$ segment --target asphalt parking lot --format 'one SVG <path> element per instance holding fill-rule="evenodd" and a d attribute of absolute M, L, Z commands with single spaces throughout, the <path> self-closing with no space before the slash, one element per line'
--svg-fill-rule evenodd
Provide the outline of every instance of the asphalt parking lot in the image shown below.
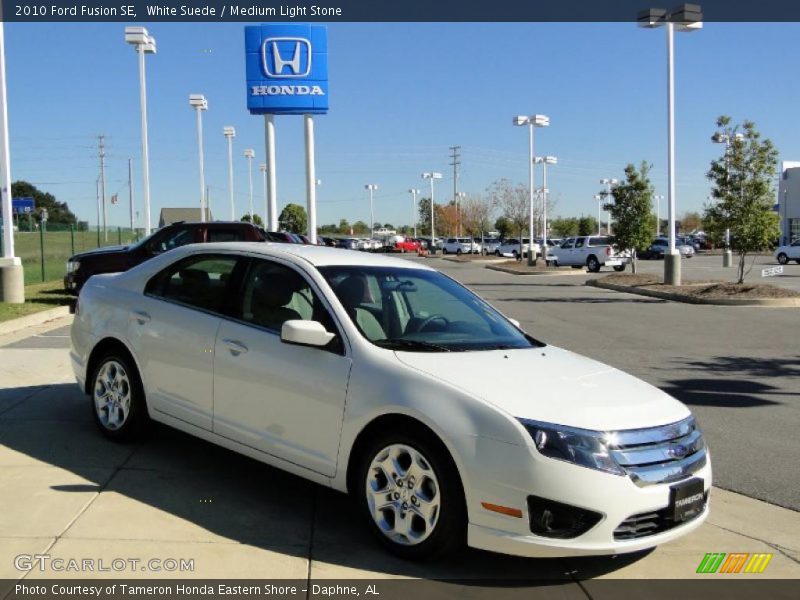
<path fill-rule="evenodd" d="M 432 258 L 427 262 L 459 279 L 545 341 L 591 356 L 642 377 L 688 403 L 706 430 L 714 460 L 715 482 L 710 520 L 696 532 L 652 552 L 619 557 L 538 560 L 513 558 L 470 550 L 424 566 L 390 558 L 371 538 L 346 497 L 165 427 L 156 427 L 148 440 L 132 445 L 113 444 L 96 432 L 88 399 L 80 393 L 70 373 L 67 350 L 69 318 L 0 338 L 0 467 L 5 485 L 0 490 L 0 578 L 79 577 L 85 573 L 18 572 L 12 559 L 20 554 L 45 552 L 62 557 L 192 558 L 194 572 L 157 572 L 93 573 L 91 577 L 245 577 L 298 579 L 375 578 L 476 579 L 496 581 L 544 579 L 564 588 L 563 596 L 591 597 L 583 580 L 594 578 L 692 578 L 705 552 L 774 552 L 769 577 L 800 578 L 800 500 L 797 470 L 800 384 L 800 346 L 796 338 L 797 310 L 683 305 L 582 286 L 588 275 L 561 277 L 520 277 Z"/>

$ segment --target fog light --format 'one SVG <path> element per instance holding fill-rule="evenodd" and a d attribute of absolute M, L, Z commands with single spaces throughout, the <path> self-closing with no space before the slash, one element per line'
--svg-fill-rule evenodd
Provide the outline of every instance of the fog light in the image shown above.
<path fill-rule="evenodd" d="M 588 531 L 602 519 L 602 514 L 585 509 L 534 496 L 528 496 L 528 506 L 531 532 L 540 536 L 561 539 L 567 539 L 576 537 Z"/>

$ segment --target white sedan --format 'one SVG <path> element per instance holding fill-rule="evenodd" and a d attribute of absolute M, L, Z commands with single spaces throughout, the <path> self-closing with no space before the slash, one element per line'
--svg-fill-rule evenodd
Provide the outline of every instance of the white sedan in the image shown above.
<path fill-rule="evenodd" d="M 793 241 L 790 245 L 781 246 L 775 251 L 774 255 L 777 261 L 782 265 L 786 265 L 790 260 L 794 260 L 800 265 L 800 239 L 798 239 Z"/>
<path fill-rule="evenodd" d="M 133 439 L 152 419 L 353 496 L 368 527 L 391 552 L 418 560 L 466 543 L 477 548 L 523 556 L 553 556 L 626 553 L 656 546 L 692 531 L 706 519 L 712 474 L 705 441 L 688 408 L 662 391 L 616 369 L 537 340 L 469 290 L 434 269 L 405 260 L 315 246 L 262 243 L 184 245 L 124 273 L 93 276 L 81 290 L 71 333 L 71 362 L 79 384 L 91 400 L 99 430 L 114 440 Z"/>

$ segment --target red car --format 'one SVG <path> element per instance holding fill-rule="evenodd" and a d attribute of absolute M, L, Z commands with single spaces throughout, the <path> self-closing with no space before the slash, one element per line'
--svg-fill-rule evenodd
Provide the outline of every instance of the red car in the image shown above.
<path fill-rule="evenodd" d="M 395 252 L 405 253 L 408 252 L 412 252 L 416 253 L 421 249 L 421 245 L 419 241 L 414 240 L 407 238 L 402 241 L 395 242 L 394 249 Z"/>

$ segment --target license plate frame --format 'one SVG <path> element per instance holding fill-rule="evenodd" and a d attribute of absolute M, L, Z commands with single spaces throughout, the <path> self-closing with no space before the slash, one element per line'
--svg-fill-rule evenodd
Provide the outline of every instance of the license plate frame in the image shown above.
<path fill-rule="evenodd" d="M 692 519 L 702 512 L 705 505 L 705 500 L 704 481 L 700 478 L 693 478 L 670 487 L 670 512 L 674 522 L 681 523 Z"/>

